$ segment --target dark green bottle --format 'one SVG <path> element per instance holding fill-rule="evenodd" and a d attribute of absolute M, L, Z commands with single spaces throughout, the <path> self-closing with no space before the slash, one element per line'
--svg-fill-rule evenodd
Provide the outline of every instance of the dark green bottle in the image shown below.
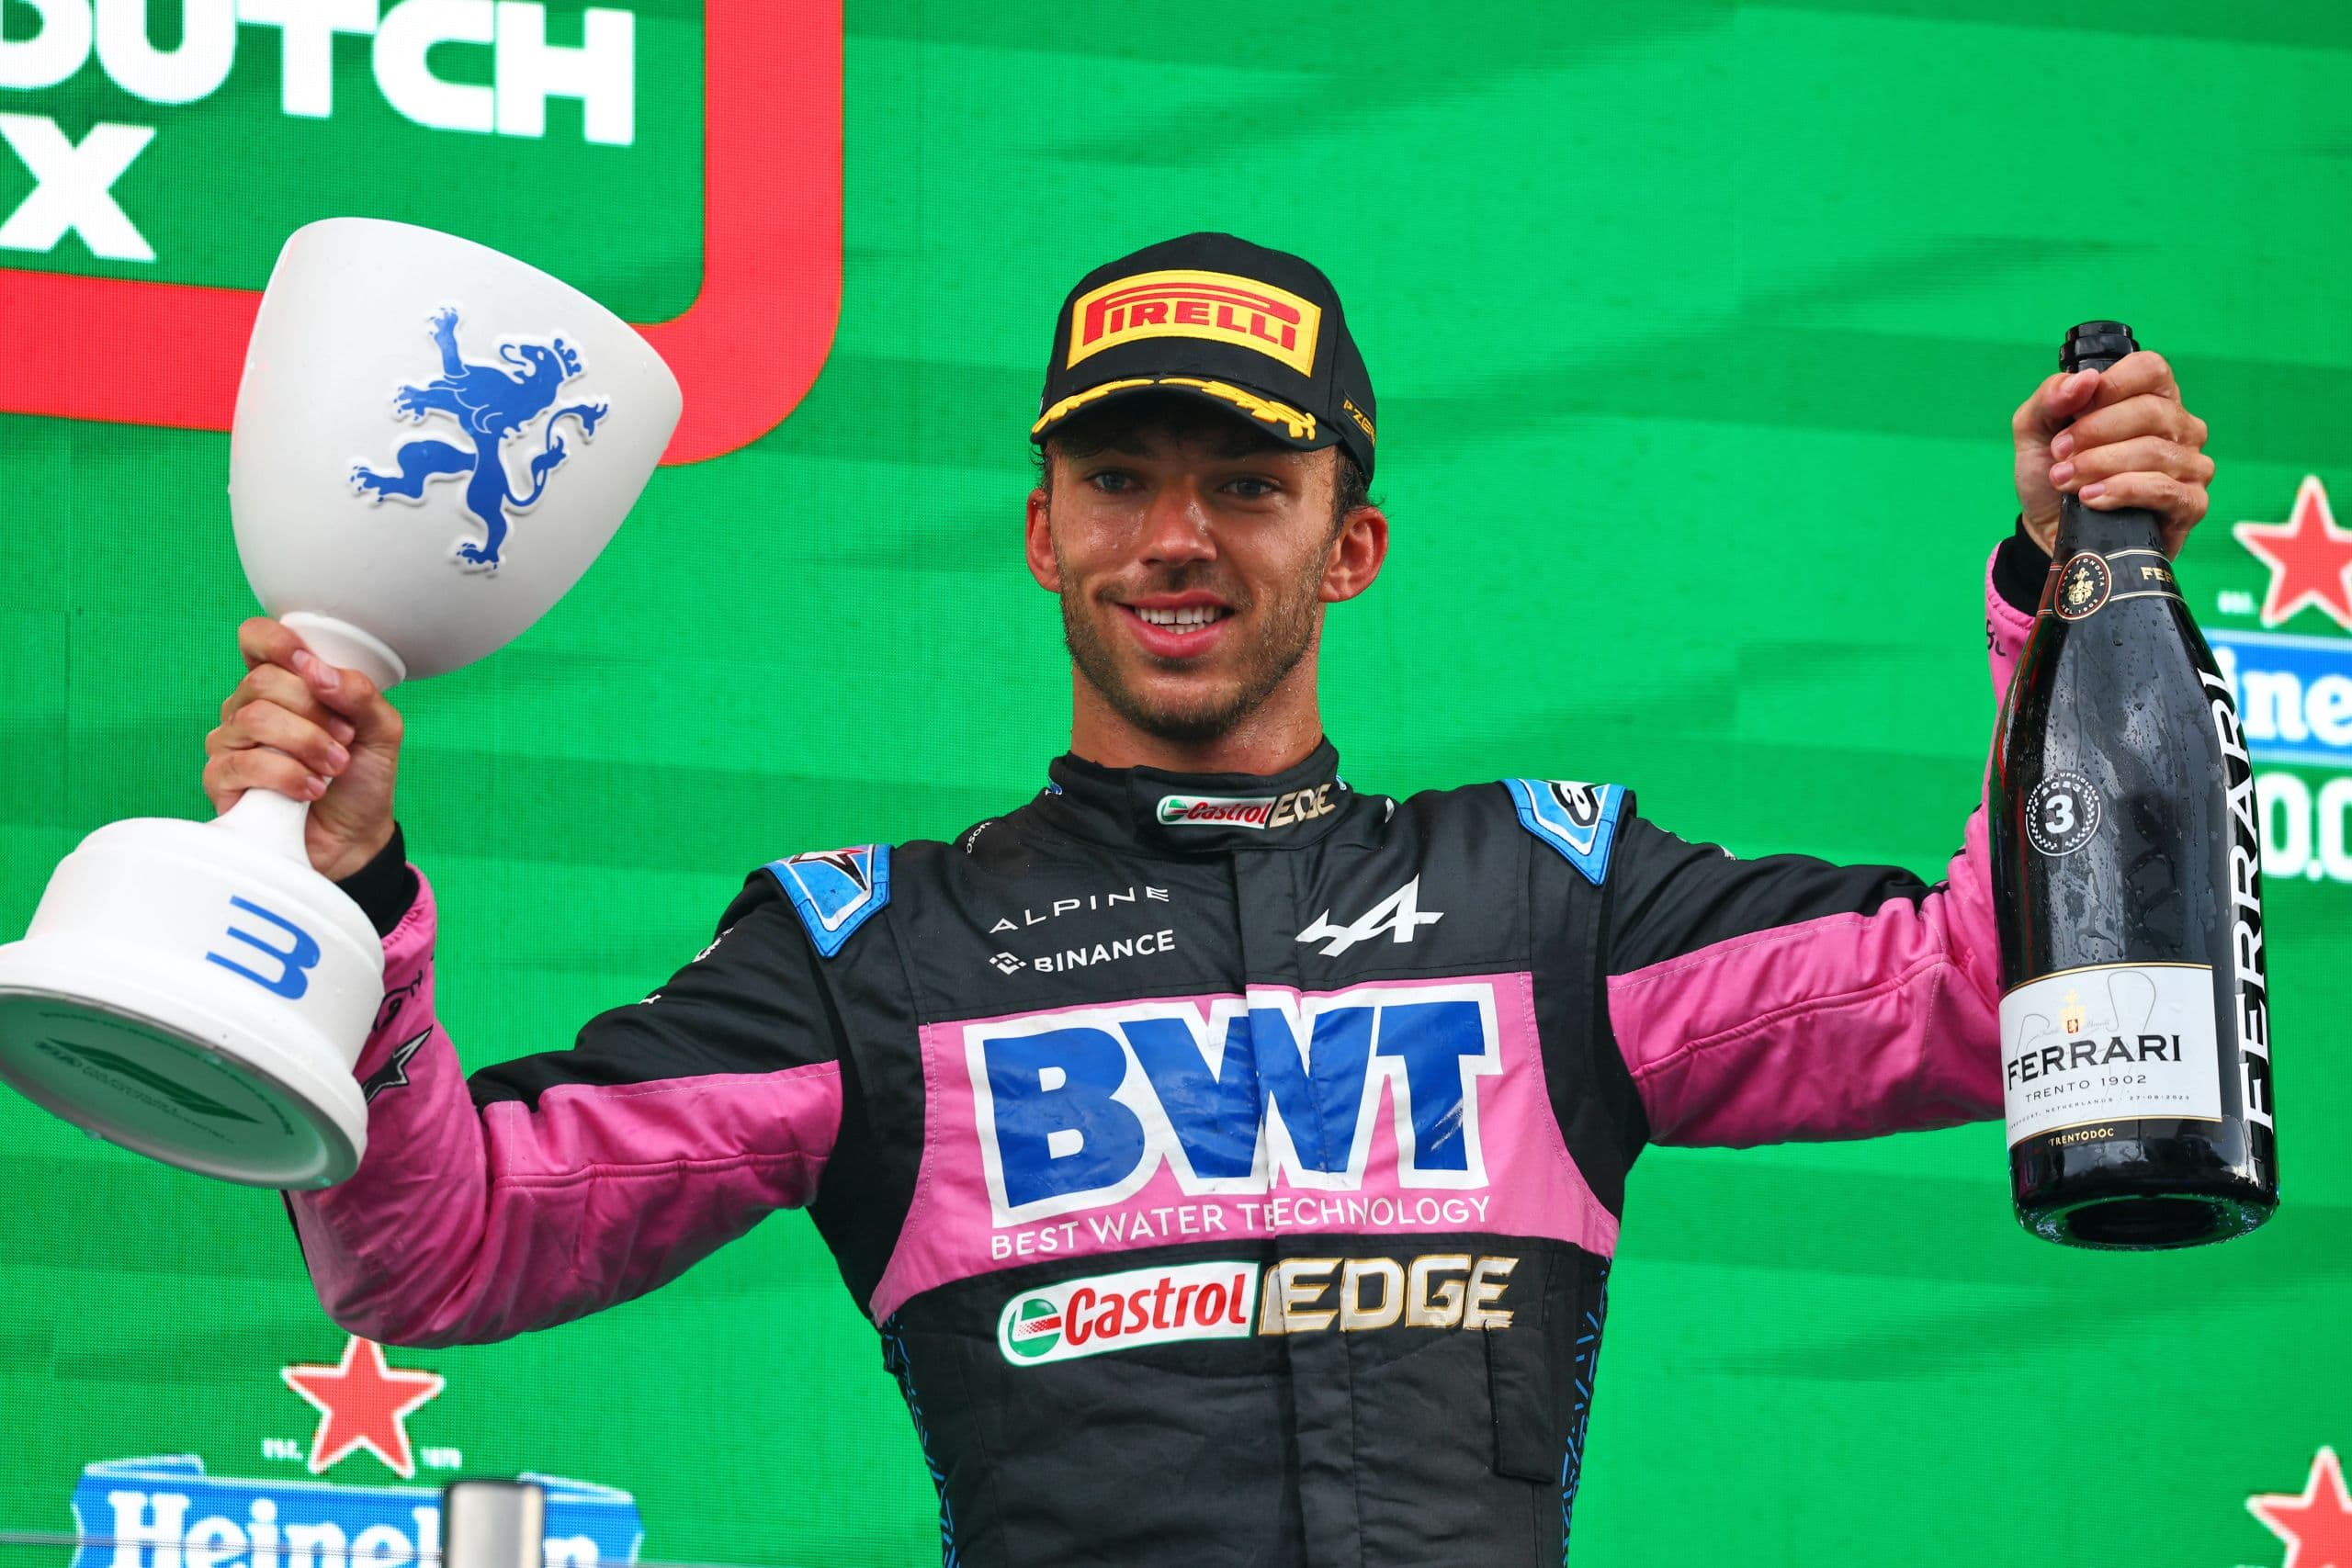
<path fill-rule="evenodd" d="M 2143 509 L 2092 510 L 2065 494 L 2052 571 L 2003 712 L 1988 791 L 1995 899 L 2003 951 L 2001 1032 L 2014 1206 L 2033 1233 L 2070 1246 L 2135 1250 L 2188 1247 L 2243 1235 L 2267 1220 L 2278 1201 L 2255 785 L 2235 705 L 2163 556 L 2157 514 Z M 2106 368 L 2138 347 L 2122 322 L 2086 321 L 2067 334 L 2063 369 Z"/>

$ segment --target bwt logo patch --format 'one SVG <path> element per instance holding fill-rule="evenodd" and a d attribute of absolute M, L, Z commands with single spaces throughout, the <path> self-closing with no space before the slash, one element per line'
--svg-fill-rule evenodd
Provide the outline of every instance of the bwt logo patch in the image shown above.
<path fill-rule="evenodd" d="M 1094 354 L 1124 343 L 1154 337 L 1182 336 L 1231 344 L 1261 352 L 1306 376 L 1311 376 L 1319 329 L 1319 306 L 1286 290 L 1246 277 L 1214 272 L 1170 270 L 1131 276 L 1092 289 L 1073 303 L 1068 366 L 1074 367 Z"/>
<path fill-rule="evenodd" d="M 429 330 L 441 359 L 442 374 L 424 386 L 402 385 L 393 396 L 395 412 L 418 423 L 429 413 L 438 412 L 455 420 L 472 445 L 426 438 L 404 443 L 395 456 L 398 472 L 388 474 L 356 464 L 350 480 L 356 489 L 379 502 L 386 496 L 421 502 L 424 485 L 435 477 L 466 475 L 465 509 L 485 530 L 484 543 L 461 542 L 455 552 L 459 560 L 493 571 L 501 563 L 500 550 L 509 528 L 507 510 L 528 511 L 544 493 L 549 475 L 566 460 L 567 449 L 556 428 L 566 417 L 573 420 L 583 441 L 591 438 L 609 410 L 608 403 L 576 403 L 556 411 L 547 421 L 542 449 L 530 457 L 531 489 L 525 494 L 513 493 L 503 445 L 551 409 L 563 385 L 582 373 L 580 353 L 559 335 L 549 344 L 529 342 L 499 344 L 499 364 L 466 363 L 457 343 L 458 310 L 444 309 L 432 319 Z"/>
<path fill-rule="evenodd" d="M 999 1227 L 1115 1203 L 1136 1193 L 1165 1167 L 1186 1195 L 1267 1192 L 1279 1186 L 1348 1193 L 1379 1173 L 1404 1189 L 1476 1190 L 1488 1182 L 1479 1134 L 1479 1087 L 1502 1069 L 1492 983 L 1436 982 L 1306 996 L 1283 991 L 1072 1010 L 966 1027 L 963 1037 L 993 1220 Z M 1384 1100 L 1394 1127 L 1395 1172 L 1368 1169 Z"/>

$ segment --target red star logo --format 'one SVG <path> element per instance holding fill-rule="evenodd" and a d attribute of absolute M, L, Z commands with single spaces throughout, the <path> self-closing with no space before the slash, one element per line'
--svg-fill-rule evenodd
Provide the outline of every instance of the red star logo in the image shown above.
<path fill-rule="evenodd" d="M 2352 631 L 2352 580 L 2347 580 L 2347 568 L 2352 568 L 2352 533 L 2336 527 L 2324 487 L 2316 476 L 2306 476 L 2301 483 L 2290 520 L 2282 524 L 2239 522 L 2233 527 L 2234 537 L 2270 569 L 2271 576 L 2259 618 L 2266 628 L 2282 624 L 2307 604 L 2316 604 L 2341 627 Z"/>
<path fill-rule="evenodd" d="M 282 1381 L 322 1413 L 311 1442 L 307 1469 L 321 1474 L 357 1448 L 365 1447 L 403 1478 L 413 1478 L 416 1467 L 403 1421 L 406 1416 L 439 1393 L 447 1382 L 441 1375 L 417 1371 L 390 1371 L 379 1345 L 355 1335 L 349 1338 L 338 1366 L 296 1365 L 282 1369 Z"/>
<path fill-rule="evenodd" d="M 2258 1495 L 2247 1498 L 2247 1508 L 2289 1547 L 2282 1568 L 2352 1568 L 2352 1495 L 2347 1495 L 2344 1477 L 2333 1448 L 2322 1447 L 2316 1453 L 2302 1495 Z"/>

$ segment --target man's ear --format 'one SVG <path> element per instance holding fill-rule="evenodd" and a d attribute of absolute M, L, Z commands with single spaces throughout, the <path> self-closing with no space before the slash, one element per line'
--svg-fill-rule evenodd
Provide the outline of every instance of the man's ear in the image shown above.
<path fill-rule="evenodd" d="M 1333 542 L 1320 586 L 1320 597 L 1324 603 L 1341 603 L 1358 596 L 1372 585 L 1385 562 L 1388 543 L 1388 522 L 1381 509 L 1366 503 L 1352 509 L 1345 517 Z"/>
<path fill-rule="evenodd" d="M 1040 587 L 1050 592 L 1059 593 L 1062 586 L 1059 567 L 1052 547 L 1049 526 L 1049 497 L 1046 488 L 1040 487 L 1031 491 L 1027 500 L 1024 531 L 1025 558 L 1033 578 Z"/>

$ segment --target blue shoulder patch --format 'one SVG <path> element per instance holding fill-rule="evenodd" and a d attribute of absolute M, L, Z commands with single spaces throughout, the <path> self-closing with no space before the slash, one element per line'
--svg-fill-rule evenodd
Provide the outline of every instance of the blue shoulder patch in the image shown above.
<path fill-rule="evenodd" d="M 1529 831 L 1558 851 L 1573 866 L 1596 886 L 1603 882 L 1625 793 L 1622 785 L 1509 778 L 1501 782 L 1511 794 L 1521 823 Z"/>
<path fill-rule="evenodd" d="M 886 843 L 798 854 L 770 863 L 765 868 L 794 903 L 820 954 L 832 957 L 855 930 L 889 901 L 889 846 Z"/>

